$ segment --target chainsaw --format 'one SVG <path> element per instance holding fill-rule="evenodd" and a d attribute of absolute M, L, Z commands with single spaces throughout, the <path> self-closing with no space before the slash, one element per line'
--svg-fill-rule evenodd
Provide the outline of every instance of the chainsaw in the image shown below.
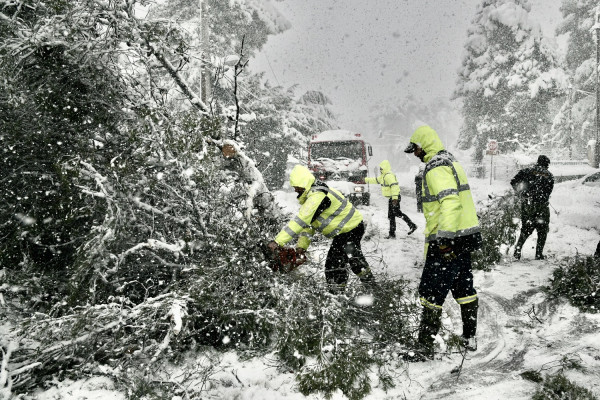
<path fill-rule="evenodd" d="M 260 247 L 266 259 L 269 263 L 269 267 L 275 272 L 288 273 L 294 270 L 298 267 L 307 261 L 306 255 L 298 253 L 295 248 L 285 247 L 278 247 L 272 251 L 268 246 L 268 242 L 262 242 Z"/>

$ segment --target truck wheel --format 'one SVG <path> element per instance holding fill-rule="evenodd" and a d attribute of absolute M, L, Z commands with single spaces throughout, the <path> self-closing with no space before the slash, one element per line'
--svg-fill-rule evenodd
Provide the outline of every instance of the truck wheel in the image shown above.
<path fill-rule="evenodd" d="M 370 193 L 364 193 L 362 197 L 362 201 L 363 205 L 368 206 L 370 205 Z"/>

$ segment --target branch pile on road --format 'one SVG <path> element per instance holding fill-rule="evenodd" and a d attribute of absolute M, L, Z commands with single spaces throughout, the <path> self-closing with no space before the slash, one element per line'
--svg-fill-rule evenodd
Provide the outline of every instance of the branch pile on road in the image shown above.
<path fill-rule="evenodd" d="M 550 296 L 556 298 L 566 298 L 573 306 L 577 307 L 583 312 L 596 313 L 600 312 L 600 259 L 592 256 L 581 256 L 579 255 L 573 258 L 569 258 L 562 260 L 558 268 L 554 270 L 551 283 L 546 289 Z"/>
<path fill-rule="evenodd" d="M 490 196 L 484 204 L 479 206 L 479 210 L 478 214 L 481 230 L 483 240 L 483 244 L 481 249 L 473 253 L 473 269 L 478 270 L 490 270 L 491 267 L 501 261 L 511 245 L 515 243 L 519 227 L 520 210 L 518 200 L 511 191 L 507 191 L 503 196 Z"/>

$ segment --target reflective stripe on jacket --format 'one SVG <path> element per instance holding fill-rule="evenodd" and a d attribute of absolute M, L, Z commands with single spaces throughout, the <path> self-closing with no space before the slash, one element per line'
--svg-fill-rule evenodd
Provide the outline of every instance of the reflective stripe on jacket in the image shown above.
<path fill-rule="evenodd" d="M 370 177 L 365 178 L 365 182 L 371 184 L 380 184 L 381 186 L 383 196 L 388 198 L 392 198 L 394 200 L 399 198 L 400 190 L 396 176 L 391 172 L 391 166 L 388 160 L 383 160 L 379 165 L 381 173 L 378 177 L 374 178 Z"/>
<path fill-rule="evenodd" d="M 423 212 L 426 219 L 425 235 L 426 251 L 430 242 L 439 239 L 455 239 L 479 233 L 480 229 L 475 207 L 466 174 L 460 164 L 451 153 L 446 152 L 436 132 L 428 126 L 423 126 L 418 128 L 412 136 L 410 141 L 419 145 L 426 153 L 425 159 L 426 163 L 422 185 Z"/>
<path fill-rule="evenodd" d="M 310 237 L 317 230 L 327 237 L 334 237 L 341 233 L 349 232 L 360 224 L 363 219 L 362 214 L 337 190 L 324 186 L 313 186 L 315 179 L 307 168 L 299 165 L 292 170 L 290 177 L 290 185 L 300 187 L 305 187 L 305 192 L 298 198 L 302 204 L 297 216 L 293 219 L 280 231 L 274 241 L 283 246 L 294 239 L 298 239 L 298 246 L 306 250 L 310 244 Z M 330 206 L 316 216 L 315 213 L 326 196 L 330 201 Z M 310 173 L 310 177 L 305 176 Z M 303 182 L 305 186 L 300 186 Z M 306 197 L 300 200 L 304 196 Z"/>

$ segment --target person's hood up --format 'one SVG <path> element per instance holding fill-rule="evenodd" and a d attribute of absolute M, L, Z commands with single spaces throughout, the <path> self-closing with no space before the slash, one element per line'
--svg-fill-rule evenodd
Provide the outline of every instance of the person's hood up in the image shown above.
<path fill-rule="evenodd" d="M 410 139 L 410 144 L 416 144 L 424 150 L 426 154 L 423 161 L 427 162 L 436 154 L 440 151 L 445 149 L 436 131 L 426 125 L 417 128 L 413 133 Z"/>
<path fill-rule="evenodd" d="M 388 160 L 383 160 L 379 165 L 381 173 L 384 174 L 391 172 L 391 166 Z"/>
<path fill-rule="evenodd" d="M 302 165 L 295 165 L 290 174 L 290 185 L 293 187 L 301 187 L 305 189 L 303 193 L 297 198 L 302 205 L 306 200 L 309 191 L 316 179 L 314 175 L 310 171 L 308 168 Z"/>

